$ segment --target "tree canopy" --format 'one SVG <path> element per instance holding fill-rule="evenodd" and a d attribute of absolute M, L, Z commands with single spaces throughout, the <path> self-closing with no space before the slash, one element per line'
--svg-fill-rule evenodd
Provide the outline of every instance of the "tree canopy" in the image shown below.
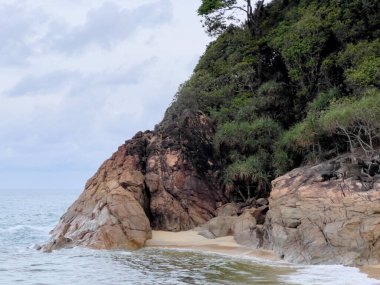
<path fill-rule="evenodd" d="M 256 19 L 263 6 L 264 1 L 258 1 L 257 3 L 256 14 L 255 14 L 250 0 L 202 0 L 201 5 L 198 10 L 198 14 L 204 18 L 204 22 L 203 23 L 206 30 L 210 35 L 218 35 L 223 32 L 227 28 L 229 23 L 239 23 L 244 16 L 247 24 L 254 32 L 255 16 Z"/>
<path fill-rule="evenodd" d="M 223 0 L 203 0 L 198 12 L 203 18 L 208 32 L 222 33 L 210 44 L 198 63 L 191 78 L 181 86 L 163 120 L 175 120 L 178 113 L 188 108 L 201 110 L 213 120 L 215 126 L 214 147 L 213 154 L 220 165 L 221 173 L 220 181 L 224 184 L 227 192 L 243 200 L 265 193 L 274 177 L 303 164 L 329 159 L 354 147 L 362 148 L 370 156 L 380 151 L 380 102 L 379 98 L 380 90 L 380 2 L 373 0 L 334 1 L 304 0 L 291 1 L 273 0 L 250 11 L 251 1 Z M 241 26 L 236 22 L 238 13 L 246 20 Z"/>

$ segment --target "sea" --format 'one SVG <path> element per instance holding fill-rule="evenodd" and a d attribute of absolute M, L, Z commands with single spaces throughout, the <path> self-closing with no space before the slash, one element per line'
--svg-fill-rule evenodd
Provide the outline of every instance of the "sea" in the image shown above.
<path fill-rule="evenodd" d="M 321 285 L 325 284 L 338 285 L 380 284 L 379 280 L 370 279 L 356 268 L 333 265 L 305 266 L 295 265 L 283 262 L 268 261 L 251 257 L 233 257 L 223 254 L 210 253 L 184 249 L 147 248 L 135 251 L 120 250 L 114 251 L 100 251 L 82 248 L 67 249 L 46 253 L 36 250 L 36 245 L 41 244 L 49 239 L 49 232 L 56 224 L 61 216 L 80 193 L 79 191 L 27 190 L 0 190 L 0 284 L 70 284 L 85 285 L 106 284 L 171 284 L 176 285 L 191 284 L 294 284 Z"/>

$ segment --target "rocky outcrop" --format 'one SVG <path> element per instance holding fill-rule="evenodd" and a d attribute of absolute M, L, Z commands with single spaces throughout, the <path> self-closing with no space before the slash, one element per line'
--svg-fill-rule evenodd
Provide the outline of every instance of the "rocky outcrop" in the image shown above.
<path fill-rule="evenodd" d="M 365 182 L 356 175 L 346 173 L 338 178 L 327 180 L 325 176 L 326 163 L 312 167 L 298 168 L 278 178 L 272 182 L 272 190 L 270 196 L 270 209 L 266 217 L 265 226 L 264 247 L 274 250 L 287 261 L 312 264 L 329 263 L 336 263 L 348 265 L 376 264 L 380 262 L 380 181 L 373 176 L 370 181 Z"/>
<path fill-rule="evenodd" d="M 141 132 L 121 146 L 116 153 L 101 166 L 97 172 L 87 183 L 84 191 L 78 199 L 67 211 L 51 234 L 51 240 L 41 248 L 47 251 L 64 247 L 83 246 L 101 249 L 126 248 L 135 249 L 144 246 L 146 240 L 151 238 L 151 229 L 174 231 L 187 230 L 206 222 L 215 215 L 216 203 L 225 203 L 224 198 L 216 187 L 212 149 L 213 126 L 203 113 L 185 110 L 176 121 L 164 122 L 157 126 L 153 132 Z"/>

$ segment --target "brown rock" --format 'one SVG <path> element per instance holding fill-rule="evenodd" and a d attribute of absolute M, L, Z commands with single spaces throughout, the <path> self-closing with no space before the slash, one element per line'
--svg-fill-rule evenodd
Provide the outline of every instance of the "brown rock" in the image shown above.
<path fill-rule="evenodd" d="M 245 209 L 243 213 L 247 212 L 251 214 L 255 219 L 257 224 L 264 224 L 266 215 L 265 215 L 268 209 L 268 206 L 263 206 L 259 208 L 251 208 Z"/>
<path fill-rule="evenodd" d="M 43 250 L 48 251 L 64 247 L 81 246 L 89 247 L 99 249 L 107 249 L 124 248 L 135 249 L 144 246 L 146 239 L 151 238 L 151 230 L 149 221 L 139 200 L 143 195 L 141 192 L 143 188 L 143 181 L 139 180 L 141 183 L 133 184 L 133 191 L 128 191 L 128 188 L 124 189 L 120 181 L 111 180 L 106 182 L 92 183 L 85 190 L 75 203 L 70 207 L 57 226 L 52 232 L 52 237 L 49 243 L 42 247 Z M 135 177 L 140 177 L 137 173 Z"/>
<path fill-rule="evenodd" d="M 279 255 L 292 262 L 317 264 L 318 263 L 337 263 L 347 265 L 360 265 L 380 262 L 380 215 L 379 211 L 380 199 L 380 184 L 376 182 L 371 190 L 363 191 L 363 184 L 354 177 L 346 179 L 338 179 L 323 181 L 319 180 L 321 165 L 309 168 L 305 167 L 296 169 L 278 178 L 272 182 L 272 191 L 270 197 L 270 209 L 266 216 L 265 226 L 266 236 L 264 240 L 264 247 L 275 250 Z"/>

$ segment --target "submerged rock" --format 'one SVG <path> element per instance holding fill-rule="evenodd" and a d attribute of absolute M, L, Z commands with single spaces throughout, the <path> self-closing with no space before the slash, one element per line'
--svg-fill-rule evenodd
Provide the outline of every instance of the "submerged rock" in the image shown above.
<path fill-rule="evenodd" d="M 84 191 L 62 217 L 59 223 L 51 233 L 51 238 L 48 243 L 42 246 L 42 250 L 49 251 L 63 247 L 82 246 L 100 249 L 110 249 L 121 248 L 136 249 L 144 246 L 146 240 L 151 238 L 151 229 L 174 231 L 187 230 L 204 223 L 211 219 L 215 214 L 216 203 L 224 202 L 224 198 L 216 186 L 215 178 L 213 174 L 212 149 L 212 139 L 214 131 L 212 125 L 203 113 L 185 110 L 179 118 L 177 122 L 163 123 L 157 126 L 154 132 L 137 133 L 133 139 L 126 141 L 110 159 L 106 160 L 96 173 L 87 183 Z"/>
<path fill-rule="evenodd" d="M 292 262 L 313 264 L 328 263 L 336 263 L 348 265 L 376 264 L 380 262 L 380 181 L 372 181 L 371 188 L 367 188 L 364 182 L 358 181 L 355 177 L 321 181 L 320 177 L 323 164 L 310 168 L 306 167 L 296 169 L 278 178 L 272 182 L 272 189 L 269 203 L 270 209 L 266 216 L 265 227 L 266 236 L 264 240 L 264 246 L 275 251 L 285 259 Z"/>

